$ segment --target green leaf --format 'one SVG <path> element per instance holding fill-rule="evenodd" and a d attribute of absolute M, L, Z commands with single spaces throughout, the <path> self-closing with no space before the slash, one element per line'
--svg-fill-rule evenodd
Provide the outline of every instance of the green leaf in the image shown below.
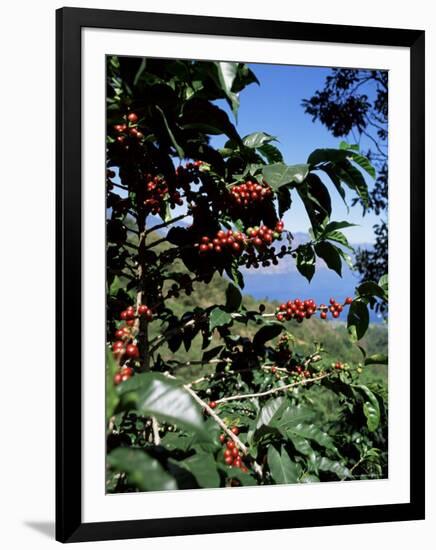
<path fill-rule="evenodd" d="M 309 156 L 307 160 L 308 164 L 314 166 L 322 162 L 331 162 L 335 163 L 341 161 L 346 160 L 349 155 L 348 151 L 340 149 L 326 148 L 314 150 Z"/>
<path fill-rule="evenodd" d="M 342 276 L 342 264 L 341 257 L 336 247 L 330 243 L 326 241 L 321 241 L 315 245 L 315 251 L 318 256 L 323 259 L 329 269 L 333 270 L 340 276 Z"/>
<path fill-rule="evenodd" d="M 267 426 L 271 424 L 283 411 L 286 406 L 286 400 L 284 396 L 281 396 L 277 398 L 271 398 L 260 410 L 256 420 L 255 429 L 257 431 L 263 426 Z"/>
<path fill-rule="evenodd" d="M 357 144 L 348 144 L 347 142 L 343 141 L 341 141 L 339 145 L 339 148 L 351 151 L 358 152 L 359 150 L 359 145 Z"/>
<path fill-rule="evenodd" d="M 344 203 L 347 208 L 347 212 L 349 209 L 348 205 L 346 201 L 346 196 L 344 188 L 342 186 L 340 178 L 338 177 L 333 169 L 332 165 L 322 165 L 324 166 L 320 166 L 320 169 L 326 173 L 329 177 L 334 185 L 337 191 L 341 197 Z"/>
<path fill-rule="evenodd" d="M 353 477 L 350 471 L 345 465 L 338 461 L 331 460 L 326 457 L 322 457 L 316 456 L 312 462 L 311 460 L 313 466 L 317 469 L 324 471 L 330 472 L 336 474 L 339 479 L 349 478 Z"/>
<path fill-rule="evenodd" d="M 181 426 L 187 430 L 207 437 L 201 409 L 188 393 L 175 381 L 159 373 L 142 373 L 134 376 L 118 387 L 120 392 L 121 402 L 124 407 L 136 409 L 145 415 L 154 416 L 167 422 Z"/>
<path fill-rule="evenodd" d="M 208 362 L 215 357 L 220 354 L 220 352 L 224 349 L 225 345 L 220 345 L 212 348 L 204 352 L 202 357 L 202 361 L 206 363 Z"/>
<path fill-rule="evenodd" d="M 177 142 L 171 129 L 166 118 L 164 111 L 157 105 L 156 104 L 156 108 L 160 113 L 163 119 L 164 124 L 171 141 L 178 154 L 179 158 L 184 158 L 185 154 L 183 149 L 182 148 Z"/>
<path fill-rule="evenodd" d="M 293 462 L 284 448 L 282 447 L 280 453 L 272 444 L 268 449 L 267 459 L 270 471 L 276 484 L 286 484 L 295 483 L 298 481 L 300 470 L 297 464 Z"/>
<path fill-rule="evenodd" d="M 177 449 L 185 452 L 189 450 L 192 446 L 194 439 L 195 439 L 193 435 L 189 435 L 181 432 L 167 432 L 161 440 L 161 446 L 165 447 L 167 450 L 172 451 Z"/>
<path fill-rule="evenodd" d="M 363 302 L 354 300 L 351 304 L 349 310 L 347 320 L 347 327 L 349 332 L 351 336 L 354 340 L 360 340 L 364 335 L 369 325 L 369 315 L 367 305 Z"/>
<path fill-rule="evenodd" d="M 356 153 L 352 153 L 351 156 L 352 160 L 368 173 L 373 179 L 376 179 L 376 171 L 375 169 L 369 161 L 368 158 L 362 155 Z"/>
<path fill-rule="evenodd" d="M 309 442 L 305 438 L 297 434 L 291 429 L 283 432 L 286 437 L 290 439 L 296 450 L 303 455 L 310 457 L 314 455 L 314 451 Z"/>
<path fill-rule="evenodd" d="M 301 184 L 309 173 L 309 168 L 308 164 L 288 165 L 281 163 L 274 163 L 264 167 L 262 171 L 264 178 L 274 191 L 277 191 L 281 186 L 293 183 Z"/>
<path fill-rule="evenodd" d="M 282 154 L 278 148 L 273 145 L 269 143 L 265 143 L 258 148 L 258 152 L 266 159 L 269 164 L 276 163 L 283 163 L 283 158 Z"/>
<path fill-rule="evenodd" d="M 313 248 L 309 243 L 305 245 L 300 245 L 297 250 L 297 254 L 296 265 L 299 272 L 310 282 L 315 272 L 315 254 Z"/>
<path fill-rule="evenodd" d="M 386 274 L 379 279 L 378 285 L 385 291 L 386 295 L 388 294 L 388 275 Z"/>
<path fill-rule="evenodd" d="M 378 401 L 376 397 L 372 391 L 366 386 L 362 385 L 353 385 L 352 387 L 359 390 L 363 394 L 364 398 L 363 411 L 366 417 L 368 430 L 372 432 L 376 430 L 380 423 L 380 409 Z"/>
<path fill-rule="evenodd" d="M 369 205 L 369 197 L 368 188 L 366 183 L 360 171 L 353 166 L 350 162 L 346 160 L 341 163 L 334 166 L 337 176 L 351 189 L 355 191 L 361 199 L 363 204 L 367 208 Z"/>
<path fill-rule="evenodd" d="M 215 328 L 231 324 L 233 320 L 232 317 L 229 313 L 218 307 L 216 307 L 210 312 L 209 321 L 209 330 L 212 332 Z"/>
<path fill-rule="evenodd" d="M 288 434 L 294 434 L 297 436 L 314 441 L 319 445 L 336 453 L 338 452 L 336 447 L 333 442 L 332 438 L 325 432 L 323 431 L 314 424 L 298 424 L 293 426 L 292 425 L 287 427 L 286 432 Z"/>
<path fill-rule="evenodd" d="M 217 466 L 219 470 L 223 473 L 226 478 L 231 479 L 236 479 L 240 482 L 242 486 L 253 486 L 257 485 L 256 479 L 251 475 L 247 473 L 243 472 L 238 468 L 230 468 L 219 463 Z"/>
<path fill-rule="evenodd" d="M 141 62 L 133 81 L 134 86 L 136 86 L 140 78 L 146 67 L 146 58 L 142 58 Z"/>
<path fill-rule="evenodd" d="M 283 324 L 278 322 L 269 322 L 264 325 L 258 330 L 253 339 L 253 347 L 259 351 L 263 351 L 266 342 L 278 336 L 284 329 Z"/>
<path fill-rule="evenodd" d="M 285 212 L 290 209 L 292 203 L 291 194 L 290 190 L 286 187 L 283 186 L 277 191 L 278 209 L 279 217 L 282 218 Z"/>
<path fill-rule="evenodd" d="M 215 65 L 217 68 L 218 76 L 221 87 L 225 94 L 231 107 L 235 117 L 237 116 L 237 112 L 239 107 L 239 102 L 238 95 L 232 91 L 232 87 L 238 72 L 238 63 L 232 62 L 216 62 Z"/>
<path fill-rule="evenodd" d="M 240 291 L 237 286 L 230 282 L 227 287 L 226 292 L 226 303 L 225 307 L 228 312 L 234 312 L 238 311 L 241 305 L 242 299 L 242 295 Z"/>
<path fill-rule="evenodd" d="M 330 221 L 325 227 L 323 233 L 323 235 L 328 235 L 328 234 L 337 230 L 356 226 L 356 224 L 345 221 Z"/>
<path fill-rule="evenodd" d="M 199 486 L 205 488 L 215 488 L 220 486 L 220 478 L 217 471 L 216 462 L 211 454 L 202 453 L 198 453 L 182 461 L 177 462 L 178 465 L 187 469 L 195 478 Z"/>
<path fill-rule="evenodd" d="M 349 243 L 347 238 L 346 237 L 342 232 L 338 231 L 333 231 L 324 236 L 324 238 L 329 240 L 332 241 L 337 242 L 348 248 L 349 250 L 354 251 L 354 249 Z"/>
<path fill-rule="evenodd" d="M 112 352 L 108 347 L 106 353 L 106 419 L 109 420 L 113 415 L 119 401 L 118 397 L 113 380 L 115 374 L 118 369 L 117 363 L 114 359 Z"/>
<path fill-rule="evenodd" d="M 265 144 L 276 140 L 275 137 L 263 132 L 255 132 L 248 135 L 243 138 L 243 143 L 246 147 L 254 149 L 260 147 Z"/>
<path fill-rule="evenodd" d="M 383 300 L 387 300 L 386 294 L 383 288 L 374 282 L 372 281 L 366 281 L 357 287 L 356 289 L 359 295 L 364 297 L 367 296 L 376 296 L 383 299 Z"/>
<path fill-rule="evenodd" d="M 364 364 L 367 365 L 376 365 L 374 364 L 387 365 L 388 363 L 388 356 L 384 354 L 374 354 L 370 356 L 365 358 L 365 360 Z"/>
<path fill-rule="evenodd" d="M 157 460 L 151 457 L 143 451 L 138 449 L 117 448 L 108 455 L 107 459 L 110 466 L 117 471 L 126 474 L 129 483 L 135 486 L 142 491 L 177 490 L 177 485 L 175 481 L 163 468 Z"/>
<path fill-rule="evenodd" d="M 302 423 L 305 423 L 313 421 L 315 414 L 313 410 L 300 404 L 298 405 L 292 405 L 287 407 L 284 411 L 281 417 L 275 422 L 273 425 L 285 430 L 291 427 L 294 427 Z"/>

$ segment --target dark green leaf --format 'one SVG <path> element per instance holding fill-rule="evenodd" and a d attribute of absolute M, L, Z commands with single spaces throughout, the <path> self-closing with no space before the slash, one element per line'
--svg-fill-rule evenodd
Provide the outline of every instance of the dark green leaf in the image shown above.
<path fill-rule="evenodd" d="M 309 156 L 307 161 L 309 165 L 314 166 L 322 162 L 332 162 L 334 163 L 345 160 L 349 155 L 348 151 L 343 150 L 339 149 L 327 148 L 322 149 L 317 149 L 312 152 Z"/>
<path fill-rule="evenodd" d="M 380 423 L 380 409 L 378 401 L 376 397 L 370 389 L 366 386 L 362 385 L 353 385 L 353 388 L 360 390 L 363 394 L 364 398 L 363 411 L 367 420 L 367 427 L 371 432 L 376 430 Z"/>
<path fill-rule="evenodd" d="M 106 419 L 109 420 L 113 416 L 114 412 L 119 400 L 115 387 L 113 380 L 114 376 L 117 371 L 118 367 L 115 361 L 111 350 L 107 348 L 106 353 Z"/>
<path fill-rule="evenodd" d="M 217 471 L 216 462 L 212 455 L 204 453 L 198 453 L 182 461 L 177 462 L 180 466 L 186 468 L 195 478 L 200 487 L 209 488 L 215 488 L 220 486 L 220 479 Z"/>
<path fill-rule="evenodd" d="M 297 250 L 297 258 L 296 263 L 298 271 L 310 282 L 315 272 L 315 254 L 312 246 L 308 244 L 306 245 L 300 245 Z"/>
<path fill-rule="evenodd" d="M 357 287 L 357 291 L 360 296 L 376 296 L 385 300 L 387 299 L 384 289 L 373 281 L 366 281 Z"/>
<path fill-rule="evenodd" d="M 172 143 L 178 154 L 179 158 L 184 158 L 185 154 L 183 149 L 182 148 L 177 142 L 171 129 L 166 118 L 164 111 L 157 105 L 156 104 L 156 108 L 160 113 L 161 115 L 166 129 Z"/>
<path fill-rule="evenodd" d="M 128 482 L 143 491 L 173 490 L 177 489 L 177 485 L 175 481 L 163 468 L 157 460 L 151 457 L 143 451 L 138 449 L 118 448 L 110 453 L 107 458 L 109 465 L 115 470 L 122 473 L 126 473 Z"/>
<path fill-rule="evenodd" d="M 300 469 L 296 463 L 292 461 L 285 449 L 282 447 L 280 453 L 272 444 L 268 449 L 268 464 L 270 468 L 270 471 L 276 484 L 288 484 L 297 482 L 300 473 Z"/>
<path fill-rule="evenodd" d="M 363 302 L 354 300 L 351 304 L 349 310 L 347 320 L 347 324 L 348 330 L 351 336 L 355 340 L 360 340 L 364 335 L 369 325 L 369 315 L 367 305 Z"/>
<path fill-rule="evenodd" d="M 273 145 L 269 143 L 264 143 L 262 146 L 258 147 L 258 152 L 266 159 L 269 164 L 276 163 L 283 163 L 283 158 L 282 154 L 278 148 Z"/>
<path fill-rule="evenodd" d="M 284 329 L 283 323 L 271 322 L 266 324 L 259 329 L 255 335 L 253 339 L 253 347 L 259 351 L 263 351 L 266 342 L 278 336 Z"/>
<path fill-rule="evenodd" d="M 228 312 L 234 312 L 238 311 L 241 305 L 242 299 L 242 295 L 240 291 L 234 284 L 230 282 L 227 287 L 226 292 L 226 303 L 225 307 Z"/>
<path fill-rule="evenodd" d="M 277 193 L 278 205 L 278 209 L 279 217 L 282 218 L 285 212 L 288 211 L 292 203 L 291 194 L 290 190 L 286 187 L 282 186 Z"/>
<path fill-rule="evenodd" d="M 338 275 L 342 276 L 342 264 L 341 257 L 336 247 L 330 243 L 326 241 L 321 241 L 315 245 L 315 251 L 318 256 L 324 260 L 328 268 L 334 270 Z"/>

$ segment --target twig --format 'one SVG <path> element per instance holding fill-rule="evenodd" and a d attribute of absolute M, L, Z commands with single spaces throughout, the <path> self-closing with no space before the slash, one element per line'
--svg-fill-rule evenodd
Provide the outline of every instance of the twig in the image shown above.
<path fill-rule="evenodd" d="M 318 381 L 327 377 L 331 376 L 332 373 L 327 373 L 319 376 L 288 384 L 267 390 L 267 391 L 249 394 L 243 394 L 226 397 L 216 400 L 216 404 L 219 404 L 235 400 L 239 400 L 253 398 L 262 397 L 286 391 L 291 388 L 302 385 L 305 385 L 309 383 Z"/>
<path fill-rule="evenodd" d="M 153 232 L 166 227 L 183 219 L 191 215 L 192 214 L 182 214 L 172 219 L 167 222 L 164 222 L 153 226 L 148 230 L 146 231 L 146 235 Z"/>
<path fill-rule="evenodd" d="M 263 472 L 261 467 L 254 459 L 250 454 L 248 449 L 242 442 L 226 425 L 223 421 L 206 402 L 202 400 L 190 386 L 191 385 L 183 385 L 184 388 L 202 408 L 206 410 L 211 417 L 232 440 L 235 444 L 242 452 L 246 456 L 250 458 L 253 462 L 253 468 L 259 477 L 263 477 Z"/>
<path fill-rule="evenodd" d="M 160 438 L 159 431 L 159 425 L 156 418 L 153 415 L 151 418 L 153 435 L 154 443 L 155 445 L 159 445 L 161 440 Z"/>

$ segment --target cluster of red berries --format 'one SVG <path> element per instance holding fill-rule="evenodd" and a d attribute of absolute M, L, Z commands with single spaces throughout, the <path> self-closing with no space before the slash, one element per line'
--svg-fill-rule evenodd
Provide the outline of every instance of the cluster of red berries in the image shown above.
<path fill-rule="evenodd" d="M 147 192 L 147 197 L 144 201 L 145 206 L 155 215 L 161 212 L 165 200 L 169 199 L 171 208 L 174 208 L 176 204 L 178 205 L 182 205 L 183 201 L 180 194 L 177 190 L 170 190 L 166 182 L 166 180 L 158 176 L 153 177 L 149 174 L 147 174 L 147 180 L 148 180 L 146 188 Z"/>
<path fill-rule="evenodd" d="M 119 135 L 115 138 L 119 143 L 123 144 L 128 136 L 140 140 L 144 137 L 143 133 L 139 131 L 137 125 L 138 120 L 138 116 L 135 112 L 130 112 L 126 117 L 126 123 L 118 124 L 115 125 L 114 128 Z"/>
<path fill-rule="evenodd" d="M 330 301 L 330 306 L 326 306 L 325 304 L 321 304 L 319 308 L 321 312 L 320 315 L 321 319 L 326 319 L 329 311 L 334 319 L 338 318 L 343 310 L 345 305 L 350 305 L 353 301 L 352 297 L 347 297 L 342 305 L 333 298 L 330 298 L 329 303 Z"/>
<path fill-rule="evenodd" d="M 120 313 L 120 320 L 125 321 L 128 326 L 133 326 L 135 318 L 141 316 L 145 316 L 148 321 L 153 321 L 153 314 L 151 308 L 144 304 L 140 304 L 137 308 L 137 310 L 132 306 L 128 307 Z"/>
<path fill-rule="evenodd" d="M 333 367 L 337 370 L 342 370 L 344 366 L 341 362 L 337 361 L 337 362 L 333 364 Z"/>
<path fill-rule="evenodd" d="M 220 442 L 226 447 L 224 451 L 224 461 L 228 466 L 232 467 L 240 468 L 243 472 L 247 473 L 248 469 L 243 461 L 243 457 L 236 446 L 236 445 L 232 439 L 228 438 L 222 433 L 219 438 Z M 239 435 L 239 429 L 235 426 L 231 428 L 232 434 Z"/>
<path fill-rule="evenodd" d="M 231 230 L 219 230 L 214 237 L 203 236 L 198 246 L 200 253 L 214 252 L 219 253 L 227 251 L 239 255 L 245 249 L 253 246 L 260 251 L 269 245 L 276 239 L 280 238 L 284 225 L 282 221 L 278 221 L 274 230 L 265 226 L 252 228 L 248 228 L 247 233 L 239 232 L 235 232 Z"/>
<path fill-rule="evenodd" d="M 261 184 L 256 182 L 248 181 L 242 184 L 233 186 L 230 191 L 230 198 L 234 205 L 245 207 L 254 203 L 259 203 L 272 196 L 272 190 L 269 185 L 265 182 Z"/>
<path fill-rule="evenodd" d="M 199 245 L 199 250 L 202 254 L 209 251 L 219 253 L 226 251 L 231 252 L 238 255 L 246 245 L 247 241 L 247 236 L 241 232 L 235 232 L 231 230 L 226 231 L 222 230 L 219 230 L 214 237 L 203 236 Z"/>
<path fill-rule="evenodd" d="M 276 315 L 277 320 L 281 321 L 286 320 L 295 319 L 301 323 L 304 319 L 310 319 L 314 314 L 316 312 L 317 306 L 313 299 L 309 299 L 305 300 L 295 299 L 282 304 L 277 308 Z"/>
<path fill-rule="evenodd" d="M 128 366 L 124 366 L 119 369 L 119 370 L 114 376 L 113 380 L 115 385 L 117 385 L 131 378 L 134 373 L 133 368 Z"/>
<path fill-rule="evenodd" d="M 352 298 L 347 297 L 342 305 L 333 298 L 330 299 L 330 307 L 322 304 L 318 307 L 313 299 L 302 300 L 298 299 L 292 300 L 281 304 L 276 310 L 276 317 L 278 321 L 281 321 L 295 319 L 299 322 L 301 322 L 305 319 L 309 319 L 319 310 L 321 319 L 326 319 L 328 312 L 331 312 L 333 318 L 338 318 L 343 310 L 344 306 L 352 303 Z"/>

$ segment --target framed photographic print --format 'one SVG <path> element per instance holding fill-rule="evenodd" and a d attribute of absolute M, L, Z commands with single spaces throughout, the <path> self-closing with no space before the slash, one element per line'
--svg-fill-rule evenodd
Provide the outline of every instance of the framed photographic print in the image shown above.
<path fill-rule="evenodd" d="M 57 539 L 66 542 L 420 519 L 424 519 L 424 267 L 424 31 L 65 8 L 57 11 Z"/>

